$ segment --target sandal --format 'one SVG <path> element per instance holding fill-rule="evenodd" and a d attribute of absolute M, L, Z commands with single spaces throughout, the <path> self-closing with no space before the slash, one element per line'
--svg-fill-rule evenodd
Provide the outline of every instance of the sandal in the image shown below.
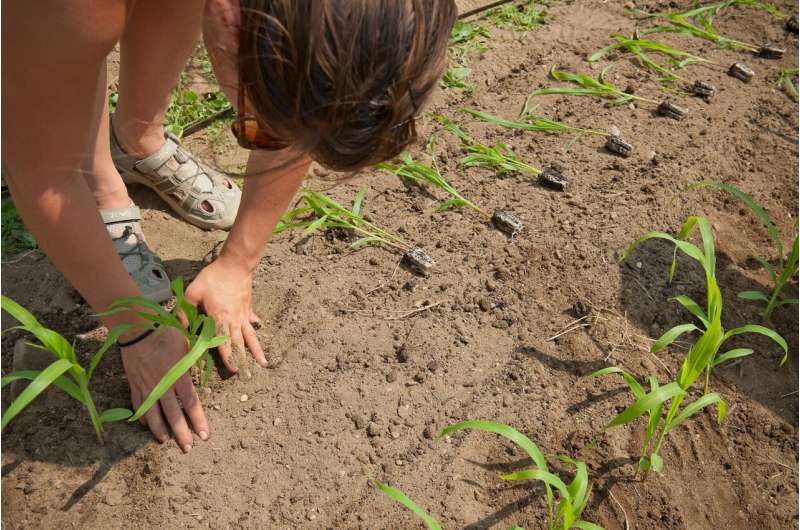
<path fill-rule="evenodd" d="M 165 143 L 159 150 L 144 159 L 138 160 L 124 152 L 116 138 L 112 121 L 110 125 L 111 147 L 112 158 L 125 183 L 143 184 L 157 193 L 174 211 L 191 224 L 206 229 L 230 229 L 234 221 L 241 199 L 241 190 L 225 176 L 201 162 L 181 147 L 179 138 L 169 133 L 165 133 Z"/>
<path fill-rule="evenodd" d="M 146 242 L 139 222 L 141 218 L 139 208 L 132 203 L 129 207 L 119 208 L 99 209 L 103 221 L 125 268 L 140 288 L 144 297 L 159 304 L 172 296 L 169 278 L 162 262 L 149 248 Z"/>

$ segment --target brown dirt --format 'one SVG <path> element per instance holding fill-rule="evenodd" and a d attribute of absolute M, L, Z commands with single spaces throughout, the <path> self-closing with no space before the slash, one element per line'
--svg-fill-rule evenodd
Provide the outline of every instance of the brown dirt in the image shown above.
<path fill-rule="evenodd" d="M 542 97 L 541 114 L 596 128 L 617 127 L 637 148 L 630 160 L 605 153 L 599 140 L 583 138 L 567 149 L 568 137 L 512 132 L 467 121 L 456 110 L 465 105 L 513 117 L 530 91 L 546 83 L 551 64 L 594 73 L 583 58 L 606 43 L 609 32 L 634 29 L 619 2 L 588 0 L 550 8 L 550 24 L 525 38 L 494 28 L 490 52 L 472 60 L 475 93 L 440 92 L 431 108 L 456 118 L 483 142 L 508 142 L 522 158 L 539 166 L 558 165 L 572 179 L 568 193 L 550 192 L 522 177 L 495 178 L 489 171 L 458 171 L 459 147 L 449 138 L 441 137 L 442 171 L 464 193 L 489 210 L 509 207 L 525 221 L 527 229 L 512 241 L 469 212 L 430 213 L 432 200 L 405 189 L 393 176 L 372 170 L 329 191 L 346 202 L 362 184 L 370 187 L 365 211 L 383 226 L 425 245 L 437 261 L 436 273 L 422 280 L 397 267 L 399 256 L 379 247 L 348 253 L 345 243 L 291 233 L 274 238 L 254 278 L 254 304 L 267 323 L 263 337 L 275 364 L 265 371 L 250 363 L 251 377 L 215 378 L 202 393 L 214 435 L 184 456 L 173 443 L 159 447 L 139 425 L 113 425 L 106 447 L 98 446 L 83 413 L 56 391 L 40 399 L 5 431 L 2 459 L 2 521 L 6 528 L 60 527 L 97 528 L 411 528 L 419 523 L 372 488 L 370 479 L 390 480 L 437 517 L 446 528 L 544 527 L 544 496 L 537 486 L 501 484 L 499 473 L 527 465 L 520 452 L 494 435 L 462 433 L 437 443 L 429 433 L 459 419 L 482 418 L 506 422 L 525 432 L 548 453 L 566 454 L 587 461 L 595 488 L 584 518 L 611 528 L 672 529 L 797 529 L 798 319 L 794 308 L 778 311 L 772 325 L 790 341 L 789 363 L 779 369 L 774 345 L 748 336 L 737 342 L 757 351 L 737 367 L 718 369 L 712 385 L 730 405 L 730 415 L 720 427 L 706 411 L 671 434 L 664 450 L 664 473 L 641 482 L 633 479 L 641 425 L 603 431 L 603 425 L 632 400 L 619 381 L 580 379 L 593 370 L 612 364 L 668 382 L 685 354 L 678 346 L 657 357 L 646 352 L 652 338 L 688 317 L 669 297 L 682 292 L 703 299 L 702 276 L 687 260 L 680 260 L 677 283 L 666 285 L 670 248 L 651 243 L 620 265 L 617 259 L 628 243 L 647 230 L 675 231 L 688 214 L 706 215 L 714 223 L 728 327 L 758 320 L 758 306 L 734 298 L 739 290 L 765 287 L 769 278 L 750 264 L 748 255 L 770 253 L 771 245 L 762 227 L 737 201 L 716 192 L 687 191 L 688 184 L 708 179 L 728 180 L 754 196 L 770 213 L 787 241 L 797 217 L 797 106 L 773 84 L 778 68 L 797 64 L 797 40 L 768 15 L 748 10 L 719 18 L 720 29 L 744 40 L 781 43 L 789 50 L 782 61 L 764 60 L 675 35 L 663 38 L 718 62 L 721 68 L 689 67 L 686 75 L 715 82 L 721 93 L 709 104 L 685 96 L 677 99 L 692 109 L 685 122 L 674 122 L 637 106 L 608 107 L 591 98 Z M 80 334 L 79 351 L 89 353 L 103 336 L 94 317 L 75 299 L 46 258 L 35 252 L 3 267 L 3 292 L 37 312 L 45 322 L 71 337 Z M 145 210 L 144 230 L 174 276 L 194 274 L 221 233 L 205 232 L 182 223 L 146 190 L 136 189 L 133 197 Z M 119 360 L 112 355 L 97 374 L 95 390 L 100 407 L 127 405 L 127 388 Z M 203 133 L 187 142 L 194 151 L 228 168 L 243 161 L 227 136 L 223 145 Z M 660 96 L 652 76 L 619 57 L 610 79 L 639 93 Z M 570 309 L 577 300 L 587 300 L 601 317 L 594 326 L 547 341 L 573 320 Z M 757 73 L 749 86 L 729 77 L 721 69 L 737 60 L 746 60 Z M 2 371 L 10 370 L 14 332 L 3 338 Z M 434 309 L 398 319 L 391 318 L 426 301 L 443 302 Z M 325 171 L 315 167 L 308 179 L 309 186 L 326 189 Z M 653 10 L 689 2 L 649 2 L 635 4 Z M 433 131 L 430 121 L 422 120 L 422 139 Z M 362 426 L 374 421 L 373 437 Z"/>

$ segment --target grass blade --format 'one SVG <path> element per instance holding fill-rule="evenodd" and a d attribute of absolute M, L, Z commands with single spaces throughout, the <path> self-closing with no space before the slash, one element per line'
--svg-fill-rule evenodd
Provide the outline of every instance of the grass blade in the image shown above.
<path fill-rule="evenodd" d="M 2 415 L 2 425 L 0 429 L 5 429 L 8 423 L 28 405 L 52 383 L 60 377 L 74 365 L 68 359 L 58 359 L 40 372 L 15 400 L 9 406 Z"/>
<path fill-rule="evenodd" d="M 401 504 L 411 511 L 416 515 L 423 520 L 429 530 L 442 530 L 440 524 L 424 510 L 402 492 L 397 489 L 377 481 L 373 481 L 374 485 L 382 492 L 392 500 Z"/>

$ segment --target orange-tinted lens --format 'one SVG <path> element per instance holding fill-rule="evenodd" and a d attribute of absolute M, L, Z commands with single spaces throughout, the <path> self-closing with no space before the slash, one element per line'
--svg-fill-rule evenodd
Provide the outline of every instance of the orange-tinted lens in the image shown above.
<path fill-rule="evenodd" d="M 232 125 L 232 132 L 237 139 L 240 146 L 246 149 L 280 150 L 287 148 L 289 144 L 270 135 L 260 126 L 257 120 L 253 118 L 246 117 L 235 121 Z"/>

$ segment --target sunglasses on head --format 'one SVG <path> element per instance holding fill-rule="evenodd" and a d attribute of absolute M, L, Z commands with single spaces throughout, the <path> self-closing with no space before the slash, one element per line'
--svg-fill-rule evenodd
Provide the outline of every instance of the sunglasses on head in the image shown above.
<path fill-rule="evenodd" d="M 245 97 L 244 84 L 240 81 L 238 89 L 238 115 L 231 127 L 232 133 L 241 147 L 248 150 L 266 150 L 275 151 L 284 149 L 290 146 L 288 143 L 272 135 L 271 131 L 254 116 L 245 113 Z"/>

